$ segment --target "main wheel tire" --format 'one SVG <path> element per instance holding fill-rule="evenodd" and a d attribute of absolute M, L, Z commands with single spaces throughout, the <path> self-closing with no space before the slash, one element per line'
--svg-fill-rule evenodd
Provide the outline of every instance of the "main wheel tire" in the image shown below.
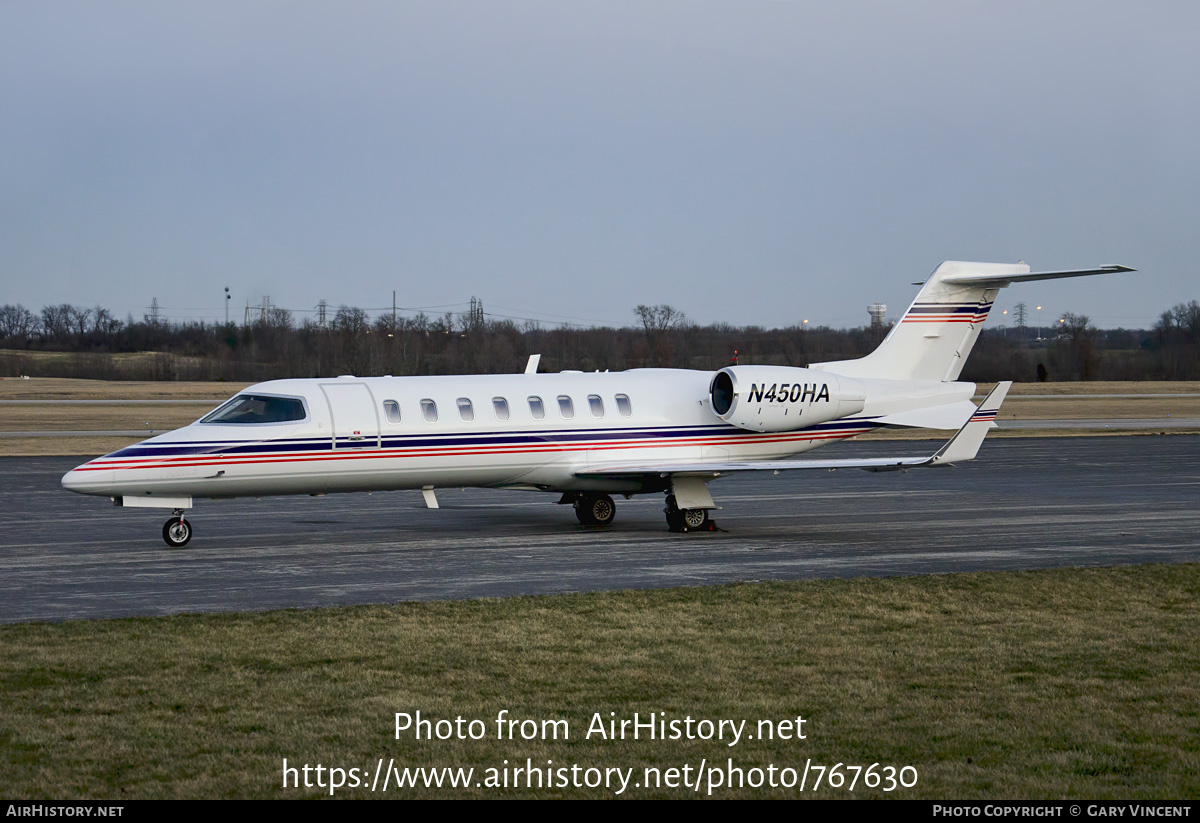
<path fill-rule="evenodd" d="M 589 501 L 589 510 L 594 523 L 601 526 L 609 526 L 613 521 L 616 513 L 615 504 L 610 496 L 601 494 L 593 498 Z"/>
<path fill-rule="evenodd" d="M 615 505 L 612 499 L 607 495 L 601 494 L 584 496 L 577 500 L 575 504 L 576 515 L 581 524 L 605 526 L 610 525 L 615 517 Z"/>
<path fill-rule="evenodd" d="M 189 542 L 193 534 L 191 525 L 186 519 L 173 517 L 164 524 L 163 531 L 163 539 L 170 548 L 181 548 Z"/>

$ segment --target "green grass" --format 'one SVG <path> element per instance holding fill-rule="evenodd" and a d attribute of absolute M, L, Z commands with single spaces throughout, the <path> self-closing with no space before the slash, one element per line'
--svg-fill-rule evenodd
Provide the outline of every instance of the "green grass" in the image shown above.
<path fill-rule="evenodd" d="M 282 790 L 282 761 L 367 768 L 382 756 L 406 765 L 498 767 L 504 761 L 629 767 L 694 765 L 733 758 L 739 766 L 890 763 L 917 767 L 921 782 L 893 796 L 973 798 L 1196 798 L 1200 792 L 1200 564 L 754 585 L 246 614 L 18 625 L 0 628 L 0 793 L 10 797 L 261 797 L 318 795 L 318 790 Z M 806 718 L 807 741 L 745 741 L 733 748 L 707 741 L 590 741 L 582 739 L 592 712 L 657 712 L 700 718 Z M 566 742 L 395 740 L 392 713 L 418 710 L 431 717 L 493 720 L 501 708 L 520 718 L 568 719 L 573 739 Z M 531 792 L 537 796 L 598 796 L 603 790 L 554 789 Z M 686 789 L 629 790 L 630 795 L 686 796 Z M 406 796 L 456 794 L 445 790 L 407 791 Z M 772 794 L 749 788 L 720 796 Z M 457 794 L 494 796 L 501 792 L 471 789 Z"/>

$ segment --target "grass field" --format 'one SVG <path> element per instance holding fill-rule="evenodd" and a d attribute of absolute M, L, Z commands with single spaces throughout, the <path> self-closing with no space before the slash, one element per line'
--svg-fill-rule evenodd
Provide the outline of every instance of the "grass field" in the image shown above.
<path fill-rule="evenodd" d="M 1185 396 L 1200 393 L 1200 382 L 1139 382 L 1135 383 L 1072 383 L 1016 384 L 1001 410 L 1002 419 L 1118 419 L 1127 418 L 1200 417 L 1200 397 Z M 64 430 L 109 431 L 151 430 L 160 432 L 188 425 L 207 410 L 203 405 L 165 403 L 130 406 L 76 405 L 0 405 L 0 431 L 45 431 Z M 0 400 L 185 400 L 210 402 L 213 406 L 244 388 L 245 384 L 198 382 L 155 382 L 80 380 L 60 378 L 33 378 L 28 380 L 0 378 Z M 75 455 L 99 455 L 133 443 L 142 438 L 0 438 L 0 456 Z M 861 439 L 887 440 L 906 439 L 943 439 L 945 434 L 928 430 L 887 430 L 865 435 Z M 1086 397 L 1112 394 L 1181 395 L 1173 398 L 1147 396 L 1136 398 Z M 995 431 L 990 437 L 1038 435 L 1029 431 Z M 1046 433 L 1058 436 L 1099 432 L 1058 430 Z M 1071 400 L 1043 399 L 1047 396 L 1070 396 Z M 980 392 L 990 389 L 991 385 L 981 385 Z"/>
<path fill-rule="evenodd" d="M 0 792 L 25 798 L 264 797 L 316 795 L 320 790 L 281 789 L 282 761 L 372 769 L 380 756 L 406 766 L 497 767 L 508 761 L 625 768 L 699 766 L 701 760 L 750 767 L 884 763 L 916 767 L 920 782 L 892 796 L 943 798 L 1196 798 L 1200 784 L 1200 564 L 772 584 L 247 614 L 0 626 Z M 734 748 L 714 741 L 583 740 L 592 712 L 624 718 L 657 711 L 674 718 L 806 720 L 804 741 L 744 740 Z M 420 710 L 426 717 L 492 720 L 504 708 L 517 718 L 566 719 L 571 740 L 530 742 L 489 739 L 427 742 L 393 738 L 393 714 Z M 486 790 L 407 790 L 403 796 L 607 796 L 603 789 Z M 717 796 L 794 796 L 797 791 L 742 788 Z M 687 789 L 634 789 L 627 796 L 688 796 Z M 851 796 L 844 787 L 815 796 Z M 880 795 L 859 785 L 853 796 Z"/>

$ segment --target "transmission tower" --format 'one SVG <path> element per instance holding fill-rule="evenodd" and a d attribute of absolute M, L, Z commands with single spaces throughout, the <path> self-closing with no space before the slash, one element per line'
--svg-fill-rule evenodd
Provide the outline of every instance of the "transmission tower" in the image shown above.
<path fill-rule="evenodd" d="M 484 322 L 484 311 L 482 301 L 472 295 L 470 302 L 470 306 L 468 316 L 468 326 L 472 331 L 482 329 Z"/>
<path fill-rule="evenodd" d="M 1026 316 L 1027 308 L 1025 302 L 1019 302 L 1014 306 L 1014 311 L 1016 318 L 1016 326 L 1021 329 L 1026 328 Z"/>
<path fill-rule="evenodd" d="M 148 319 L 151 325 L 157 326 L 160 322 L 160 308 L 156 297 L 152 298 L 152 303 L 149 309 Z"/>
<path fill-rule="evenodd" d="M 319 326 L 323 328 L 326 326 L 327 318 L 327 302 L 322 299 L 317 305 L 316 309 L 317 313 L 317 322 Z"/>

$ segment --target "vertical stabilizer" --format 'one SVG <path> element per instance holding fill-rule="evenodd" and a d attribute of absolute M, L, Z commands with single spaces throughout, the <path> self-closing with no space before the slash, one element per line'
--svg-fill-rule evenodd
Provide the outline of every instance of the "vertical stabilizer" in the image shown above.
<path fill-rule="evenodd" d="M 860 359 L 813 364 L 812 368 L 860 378 L 956 380 L 976 340 L 1005 276 L 1027 274 L 1030 270 L 1026 264 L 1003 264 L 948 261 L 943 263 L 930 275 L 912 304 L 874 352 Z M 982 275 L 980 283 L 944 282 L 963 275 Z"/>
<path fill-rule="evenodd" d="M 1034 272 L 1024 263 L 1006 264 L 948 261 L 942 263 L 928 278 L 913 303 L 875 351 L 860 359 L 811 364 L 811 368 L 856 378 L 913 379 L 952 381 L 958 378 L 999 290 L 1014 283 L 1131 272 L 1136 270 L 1116 263 L 1093 268 Z"/>

